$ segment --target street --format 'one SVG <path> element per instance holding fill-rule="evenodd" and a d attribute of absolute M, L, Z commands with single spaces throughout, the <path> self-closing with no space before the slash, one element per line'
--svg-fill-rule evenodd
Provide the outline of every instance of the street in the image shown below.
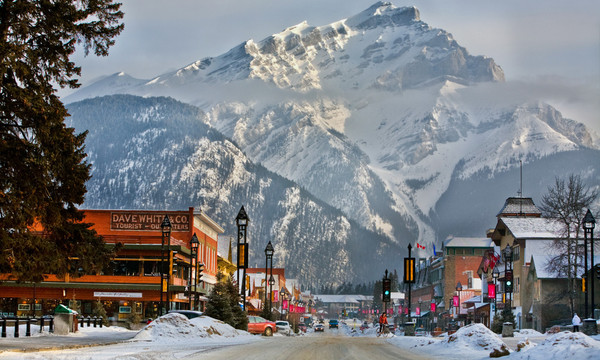
<path fill-rule="evenodd" d="M 190 355 L 187 359 L 220 359 L 224 360 L 237 359 L 271 359 L 312 360 L 316 359 L 323 360 L 355 359 L 359 360 L 374 359 L 431 359 L 411 353 L 390 344 L 384 338 L 362 337 L 351 337 L 340 335 L 326 334 L 314 334 L 310 336 L 290 337 L 275 337 L 258 342 L 243 345 L 220 348 Z"/>

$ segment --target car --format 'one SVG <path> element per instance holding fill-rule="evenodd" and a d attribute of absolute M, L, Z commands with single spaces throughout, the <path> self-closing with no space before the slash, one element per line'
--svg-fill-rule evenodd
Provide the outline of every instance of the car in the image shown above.
<path fill-rule="evenodd" d="M 275 322 L 277 329 L 277 331 L 283 333 L 281 334 L 290 335 L 292 333 L 290 325 L 288 321 L 277 321 Z"/>
<path fill-rule="evenodd" d="M 338 320 L 334 319 L 330 319 L 332 320 L 329 320 L 329 326 L 330 330 L 332 328 L 339 328 L 339 324 Z"/>
<path fill-rule="evenodd" d="M 274 332 L 277 332 L 277 327 L 276 323 L 265 319 L 259 316 L 248 316 L 248 332 L 255 334 L 262 334 L 266 336 L 272 336 Z"/>
<path fill-rule="evenodd" d="M 323 324 L 316 324 L 314 327 L 314 332 L 324 332 L 324 328 L 325 328 Z"/>
<path fill-rule="evenodd" d="M 167 312 L 170 313 L 177 313 L 181 314 L 185 316 L 189 319 L 197 318 L 198 317 L 203 316 L 203 312 L 191 310 L 171 310 Z"/>
<path fill-rule="evenodd" d="M 306 333 L 307 329 L 307 327 L 305 323 L 299 323 L 298 326 L 298 330 Z"/>

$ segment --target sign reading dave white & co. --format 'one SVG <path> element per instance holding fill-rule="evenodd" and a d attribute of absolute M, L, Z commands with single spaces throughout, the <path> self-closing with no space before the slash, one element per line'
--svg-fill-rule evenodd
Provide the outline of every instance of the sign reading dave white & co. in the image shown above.
<path fill-rule="evenodd" d="M 152 212 L 111 212 L 111 230 L 150 231 L 160 231 L 161 227 L 160 226 L 165 215 L 160 213 Z M 171 231 L 189 231 L 189 213 L 185 212 L 180 213 L 167 213 L 172 226 Z"/>

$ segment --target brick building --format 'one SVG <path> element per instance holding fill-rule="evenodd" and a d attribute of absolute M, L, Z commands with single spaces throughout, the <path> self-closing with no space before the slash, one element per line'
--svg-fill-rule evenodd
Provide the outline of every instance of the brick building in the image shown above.
<path fill-rule="evenodd" d="M 224 230 L 203 212 L 190 207 L 187 211 L 92 210 L 84 210 L 84 222 L 93 224 L 92 228 L 102 237 L 109 247 L 119 243 L 123 244 L 122 248 L 108 266 L 98 274 L 84 274 L 76 278 L 69 277 L 61 278 L 48 273 L 42 283 L 17 283 L 11 279 L 10 274 L 0 274 L 0 313 L 8 315 L 26 316 L 50 314 L 58 304 L 77 306 L 83 315 L 91 315 L 97 302 L 101 302 L 112 320 L 124 320 L 129 317 L 132 311 L 136 311 L 144 318 L 157 316 L 161 301 L 161 283 L 160 279 L 161 259 L 164 266 L 163 271 L 168 279 L 168 288 L 163 290 L 163 308 L 168 309 L 189 309 L 191 301 L 194 308 L 202 308 L 207 293 L 216 281 L 217 263 L 217 237 Z M 164 248 L 160 224 L 166 215 L 172 224 L 170 237 L 165 239 Z M 191 239 L 195 233 L 199 243 L 197 256 L 191 257 Z M 204 265 L 201 281 L 195 286 L 197 275 L 195 269 Z"/>

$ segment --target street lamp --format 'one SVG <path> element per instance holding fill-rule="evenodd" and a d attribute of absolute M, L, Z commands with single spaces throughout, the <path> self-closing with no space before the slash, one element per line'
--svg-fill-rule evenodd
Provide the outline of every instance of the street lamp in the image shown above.
<path fill-rule="evenodd" d="M 269 289 L 270 287 L 269 296 L 269 309 L 268 307 L 269 313 L 271 312 L 272 304 L 272 298 L 273 286 L 275 285 L 275 281 L 273 276 L 271 272 L 271 274 L 269 280 Z"/>
<path fill-rule="evenodd" d="M 583 220 L 584 236 L 587 242 L 588 234 L 590 235 L 591 257 L 591 269 L 595 269 L 594 262 L 594 252 L 593 231 L 595 227 L 595 219 L 593 215 L 589 209 L 588 209 L 586 214 Z M 594 287 L 593 270 L 591 276 L 589 277 L 590 281 L 591 293 L 591 301 L 592 317 L 594 317 L 594 310 L 595 306 L 594 301 Z M 585 274 L 587 274 L 589 269 L 587 266 L 587 245 L 585 245 L 585 253 L 586 265 Z M 586 303 L 587 301 L 587 285 L 586 287 Z M 586 283 L 588 278 L 586 277 Z M 586 313 L 587 311 L 587 305 L 586 307 Z"/>
<path fill-rule="evenodd" d="M 512 282 L 512 270 L 513 252 L 512 248 L 508 243 L 503 251 L 503 253 L 505 264 L 505 279 L 507 278 L 506 274 L 510 271 L 510 279 L 507 280 Z M 509 289 L 512 285 L 511 283 L 509 287 L 507 282 L 505 282 L 505 293 L 507 298 L 508 308 L 512 313 L 512 304 L 511 302 L 512 298 L 512 294 Z"/>
<path fill-rule="evenodd" d="M 164 254 L 165 242 L 168 238 L 168 250 L 170 253 L 170 235 L 172 226 L 170 220 L 166 214 L 160 226 L 161 228 L 161 247 L 160 280 L 161 283 L 160 288 L 160 306 L 159 315 L 162 316 L 164 307 L 163 294 L 165 292 L 168 300 L 168 274 L 165 274 L 164 263 Z"/>
<path fill-rule="evenodd" d="M 270 280 L 268 279 L 269 271 L 268 273 L 269 265 L 269 260 L 272 264 L 272 259 L 274 251 L 274 249 L 271 242 L 269 241 L 264 251 L 265 253 L 266 258 L 265 273 L 265 294 L 264 309 L 267 309 L 268 303 L 267 297 L 269 293 L 269 288 Z"/>
<path fill-rule="evenodd" d="M 497 280 L 499 276 L 499 271 L 497 266 L 494 266 L 493 273 L 492 271 L 492 276 L 494 280 L 494 285 L 495 289 L 494 294 L 494 304 L 495 316 L 497 313 L 497 296 L 496 292 L 497 286 Z"/>
<path fill-rule="evenodd" d="M 192 311 L 192 294 L 197 291 L 196 287 L 196 283 L 192 281 L 193 276 L 194 260 L 195 260 L 197 264 L 197 258 L 199 243 L 196 233 L 194 233 L 190 241 L 190 264 L 189 269 L 188 286 L 189 294 L 188 292 L 189 307 Z M 193 292 L 192 291 L 192 284 L 194 285 Z"/>
<path fill-rule="evenodd" d="M 460 318 L 461 310 L 460 301 L 460 297 L 461 293 L 460 293 L 463 289 L 462 285 L 459 280 L 459 282 L 457 282 L 456 289 L 458 296 L 458 318 Z"/>
<path fill-rule="evenodd" d="M 240 283 L 240 274 L 239 270 L 242 269 L 241 293 L 242 299 L 242 305 L 243 311 L 246 311 L 246 269 L 248 266 L 248 255 L 247 232 L 247 227 L 250 220 L 249 219 L 243 206 L 242 206 L 236 218 L 237 232 L 238 241 L 237 246 L 237 262 L 238 274 L 237 278 L 239 287 Z"/>

